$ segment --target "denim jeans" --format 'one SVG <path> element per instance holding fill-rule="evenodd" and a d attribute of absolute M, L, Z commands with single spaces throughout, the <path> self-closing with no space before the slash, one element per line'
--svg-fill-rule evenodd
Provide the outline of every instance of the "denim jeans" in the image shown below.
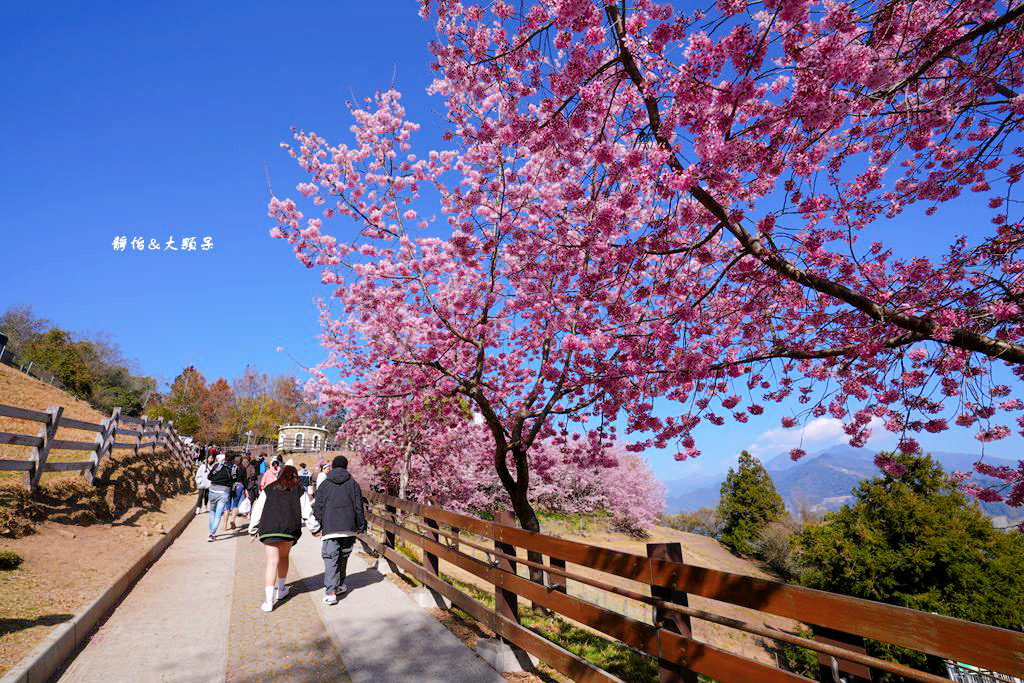
<path fill-rule="evenodd" d="M 219 525 L 220 520 L 228 505 L 230 496 L 230 492 L 224 491 L 213 491 L 211 490 L 209 494 L 209 508 L 210 516 L 209 520 L 210 534 L 215 534 Z"/>
<path fill-rule="evenodd" d="M 232 487 L 232 491 L 230 495 L 229 505 L 229 509 L 237 509 L 245 494 L 245 488 L 243 484 L 237 481 Z"/>
<path fill-rule="evenodd" d="M 323 540 L 322 555 L 325 564 L 324 579 L 325 591 L 327 595 L 336 595 L 339 588 L 344 582 L 346 575 L 347 563 L 355 542 L 355 537 L 343 537 Z"/>

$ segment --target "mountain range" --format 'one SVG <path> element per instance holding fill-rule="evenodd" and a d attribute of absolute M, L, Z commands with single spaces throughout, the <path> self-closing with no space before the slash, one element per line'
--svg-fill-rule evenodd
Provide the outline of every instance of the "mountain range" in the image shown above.
<path fill-rule="evenodd" d="M 795 463 L 786 452 L 764 461 L 765 468 L 790 512 L 797 512 L 805 505 L 813 511 L 831 511 L 853 501 L 852 491 L 861 480 L 879 476 L 880 472 L 874 463 L 876 452 L 840 444 L 806 456 Z M 725 479 L 725 472 L 714 475 L 697 475 L 682 479 L 666 481 L 666 514 L 674 514 L 693 511 L 703 507 L 717 507 L 721 486 Z M 971 471 L 973 464 L 978 458 L 977 454 L 942 452 L 930 452 L 931 457 L 939 462 L 947 473 L 958 471 Z M 1024 512 L 1001 503 L 982 503 L 982 508 L 991 517 L 1010 521 L 1024 517 Z M 986 456 L 983 461 L 991 465 L 1017 465 L 1013 461 Z M 997 480 L 974 473 L 972 479 L 981 484 L 992 484 Z"/>

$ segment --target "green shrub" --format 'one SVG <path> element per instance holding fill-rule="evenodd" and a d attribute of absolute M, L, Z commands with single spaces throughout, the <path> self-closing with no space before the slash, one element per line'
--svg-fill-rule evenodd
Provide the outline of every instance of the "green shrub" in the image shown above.
<path fill-rule="evenodd" d="M 0 570 L 12 570 L 18 567 L 23 561 L 21 557 L 14 551 L 7 549 L 0 549 Z"/>
<path fill-rule="evenodd" d="M 786 517 L 781 520 L 769 523 L 761 532 L 754 544 L 755 554 L 760 557 L 785 580 L 790 581 L 798 577 L 801 571 L 799 547 L 796 542 L 798 535 L 802 530 L 802 525 L 792 518 Z"/>

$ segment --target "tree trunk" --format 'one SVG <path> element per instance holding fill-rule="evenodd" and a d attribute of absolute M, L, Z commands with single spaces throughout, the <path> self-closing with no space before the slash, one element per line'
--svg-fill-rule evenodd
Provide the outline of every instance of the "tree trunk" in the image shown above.
<path fill-rule="evenodd" d="M 538 517 L 528 499 L 528 477 L 519 477 L 512 488 L 506 487 L 512 502 L 513 510 L 522 528 L 527 531 L 540 532 L 540 526 Z M 531 581 L 545 586 L 544 574 L 543 570 L 533 567 L 529 567 L 529 576 Z M 527 550 L 527 560 L 539 564 L 543 564 L 543 554 L 533 550 Z M 534 604 L 533 609 L 546 614 L 550 611 Z M 513 457 L 517 458 L 517 464 L 520 457 L 525 459 L 525 453 L 514 453 Z M 517 466 L 517 470 L 522 471 Z"/>
<path fill-rule="evenodd" d="M 540 532 L 540 527 L 539 520 L 527 497 L 526 486 L 521 487 L 518 481 L 512 488 L 506 487 L 511 499 L 513 511 L 521 527 L 525 530 L 535 532 Z"/>
<path fill-rule="evenodd" d="M 411 467 L 411 460 L 413 445 L 411 441 L 406 445 L 400 474 L 398 498 L 405 500 L 406 498 L 407 488 L 409 480 L 409 475 Z"/>

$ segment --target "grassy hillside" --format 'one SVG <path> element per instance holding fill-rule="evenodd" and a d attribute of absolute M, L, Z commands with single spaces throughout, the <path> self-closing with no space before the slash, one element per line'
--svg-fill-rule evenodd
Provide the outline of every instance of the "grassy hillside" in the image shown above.
<path fill-rule="evenodd" d="M 85 402 L 59 389 L 4 364 L 0 364 L 0 404 L 9 405 L 44 412 L 51 406 L 59 405 L 64 407 L 64 416 L 96 424 L 108 417 Z M 0 417 L 0 432 L 30 435 L 36 435 L 42 425 L 37 422 Z M 33 452 L 31 447 L 0 444 L 0 459 L 28 460 Z M 60 427 L 56 437 L 65 440 L 92 442 L 96 436 L 95 432 Z M 85 454 L 80 451 L 68 451 L 52 450 L 47 459 L 57 462 L 82 460 Z M 22 472 L 0 472 L 0 489 L 19 484 L 25 479 Z M 43 480 L 79 477 L 78 473 L 46 473 Z"/>

